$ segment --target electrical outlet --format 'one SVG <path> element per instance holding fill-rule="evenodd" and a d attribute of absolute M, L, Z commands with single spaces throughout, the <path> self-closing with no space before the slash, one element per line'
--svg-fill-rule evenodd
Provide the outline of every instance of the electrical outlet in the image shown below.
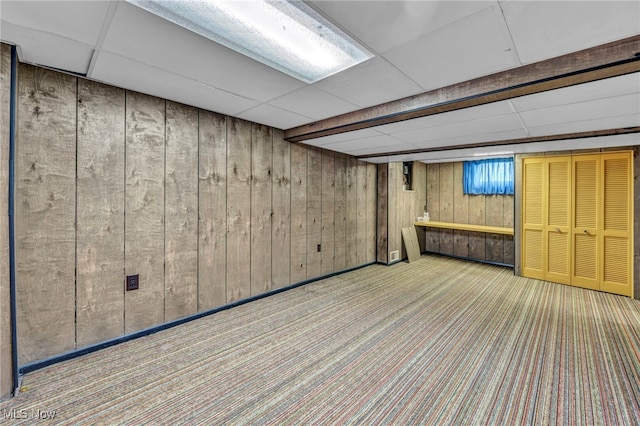
<path fill-rule="evenodd" d="M 389 261 L 391 262 L 395 261 L 399 259 L 399 251 L 397 250 L 393 251 L 392 250 L 389 254 Z"/>
<path fill-rule="evenodd" d="M 137 274 L 135 275 L 127 275 L 126 278 L 126 291 L 136 290 L 139 289 L 139 275 Z"/>

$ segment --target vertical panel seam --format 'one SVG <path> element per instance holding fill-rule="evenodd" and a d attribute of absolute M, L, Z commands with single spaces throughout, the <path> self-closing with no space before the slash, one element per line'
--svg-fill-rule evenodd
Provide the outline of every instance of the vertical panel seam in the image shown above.
<path fill-rule="evenodd" d="M 127 204 L 126 205 L 127 197 L 127 182 L 126 178 L 127 170 L 127 124 L 128 90 L 124 90 L 124 118 L 123 122 L 124 132 L 124 147 L 123 152 L 124 156 L 123 173 L 123 256 L 122 254 L 123 262 L 123 273 L 121 277 L 121 286 L 123 297 L 123 322 L 122 335 L 124 335 L 126 331 L 126 303 L 127 299 L 126 294 L 126 289 L 124 283 L 126 279 L 126 237 L 127 233 L 126 226 Z"/>
<path fill-rule="evenodd" d="M 197 123 L 196 121 L 197 135 L 196 160 L 197 173 L 196 171 L 196 195 L 197 199 L 196 206 L 196 280 L 196 288 L 195 292 L 196 302 L 196 312 L 200 312 L 200 277 L 199 273 L 200 259 L 200 206 L 200 109 L 197 109 Z"/>
<path fill-rule="evenodd" d="M 77 248 L 78 242 L 78 180 L 78 111 L 79 89 L 79 80 L 76 76 L 75 81 L 76 83 L 75 110 L 75 174 L 74 179 L 75 183 L 74 206 L 74 276 L 74 348 L 77 349 L 78 341 L 78 272 L 78 252 Z"/>
<path fill-rule="evenodd" d="M 162 305 L 163 311 L 162 319 L 163 323 L 166 322 L 167 285 L 167 276 L 166 271 L 167 267 L 166 256 L 166 240 L 167 236 L 166 229 L 167 218 L 166 209 L 167 199 L 166 195 L 167 185 L 167 163 L 166 159 L 167 145 L 167 101 L 163 99 L 164 109 L 164 121 L 163 160 L 163 217 L 163 282 Z"/>

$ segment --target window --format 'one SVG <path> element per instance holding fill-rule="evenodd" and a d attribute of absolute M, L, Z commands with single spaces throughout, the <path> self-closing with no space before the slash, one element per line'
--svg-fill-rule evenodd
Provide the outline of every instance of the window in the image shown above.
<path fill-rule="evenodd" d="M 464 194 L 480 195 L 481 194 L 514 194 L 514 163 L 513 158 L 496 158 L 492 159 L 469 161 L 465 161 L 463 170 Z"/>

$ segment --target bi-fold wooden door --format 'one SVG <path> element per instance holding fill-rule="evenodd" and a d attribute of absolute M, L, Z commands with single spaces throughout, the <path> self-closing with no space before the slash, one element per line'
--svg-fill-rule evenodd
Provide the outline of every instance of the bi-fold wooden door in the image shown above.
<path fill-rule="evenodd" d="M 522 272 L 524 276 L 619 294 L 632 297 L 632 244 L 633 202 L 632 157 L 630 152 L 609 153 L 527 158 L 523 160 L 522 247 Z"/>
<path fill-rule="evenodd" d="M 570 238 L 571 232 L 570 225 L 571 199 L 569 195 L 571 178 L 571 159 L 568 155 L 559 157 L 527 158 L 523 161 L 523 248 L 522 267 L 524 276 L 568 284 L 570 283 Z"/>
<path fill-rule="evenodd" d="M 604 291 L 633 297 L 633 209 L 633 190 L 632 157 L 631 152 L 621 153 L 602 154 L 600 166 L 602 171 L 600 184 L 602 189 L 602 218 L 600 223 L 601 233 L 601 256 L 602 261 L 601 272 L 601 290 Z"/>

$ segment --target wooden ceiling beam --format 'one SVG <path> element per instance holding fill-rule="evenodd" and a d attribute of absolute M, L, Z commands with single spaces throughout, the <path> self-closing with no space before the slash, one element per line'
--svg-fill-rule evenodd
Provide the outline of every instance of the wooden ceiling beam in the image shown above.
<path fill-rule="evenodd" d="M 474 79 L 393 101 L 296 127 L 285 131 L 285 139 L 291 142 L 300 142 L 316 138 L 442 113 L 551 90 L 623 75 L 640 71 L 640 34 L 613 42 Z"/>

